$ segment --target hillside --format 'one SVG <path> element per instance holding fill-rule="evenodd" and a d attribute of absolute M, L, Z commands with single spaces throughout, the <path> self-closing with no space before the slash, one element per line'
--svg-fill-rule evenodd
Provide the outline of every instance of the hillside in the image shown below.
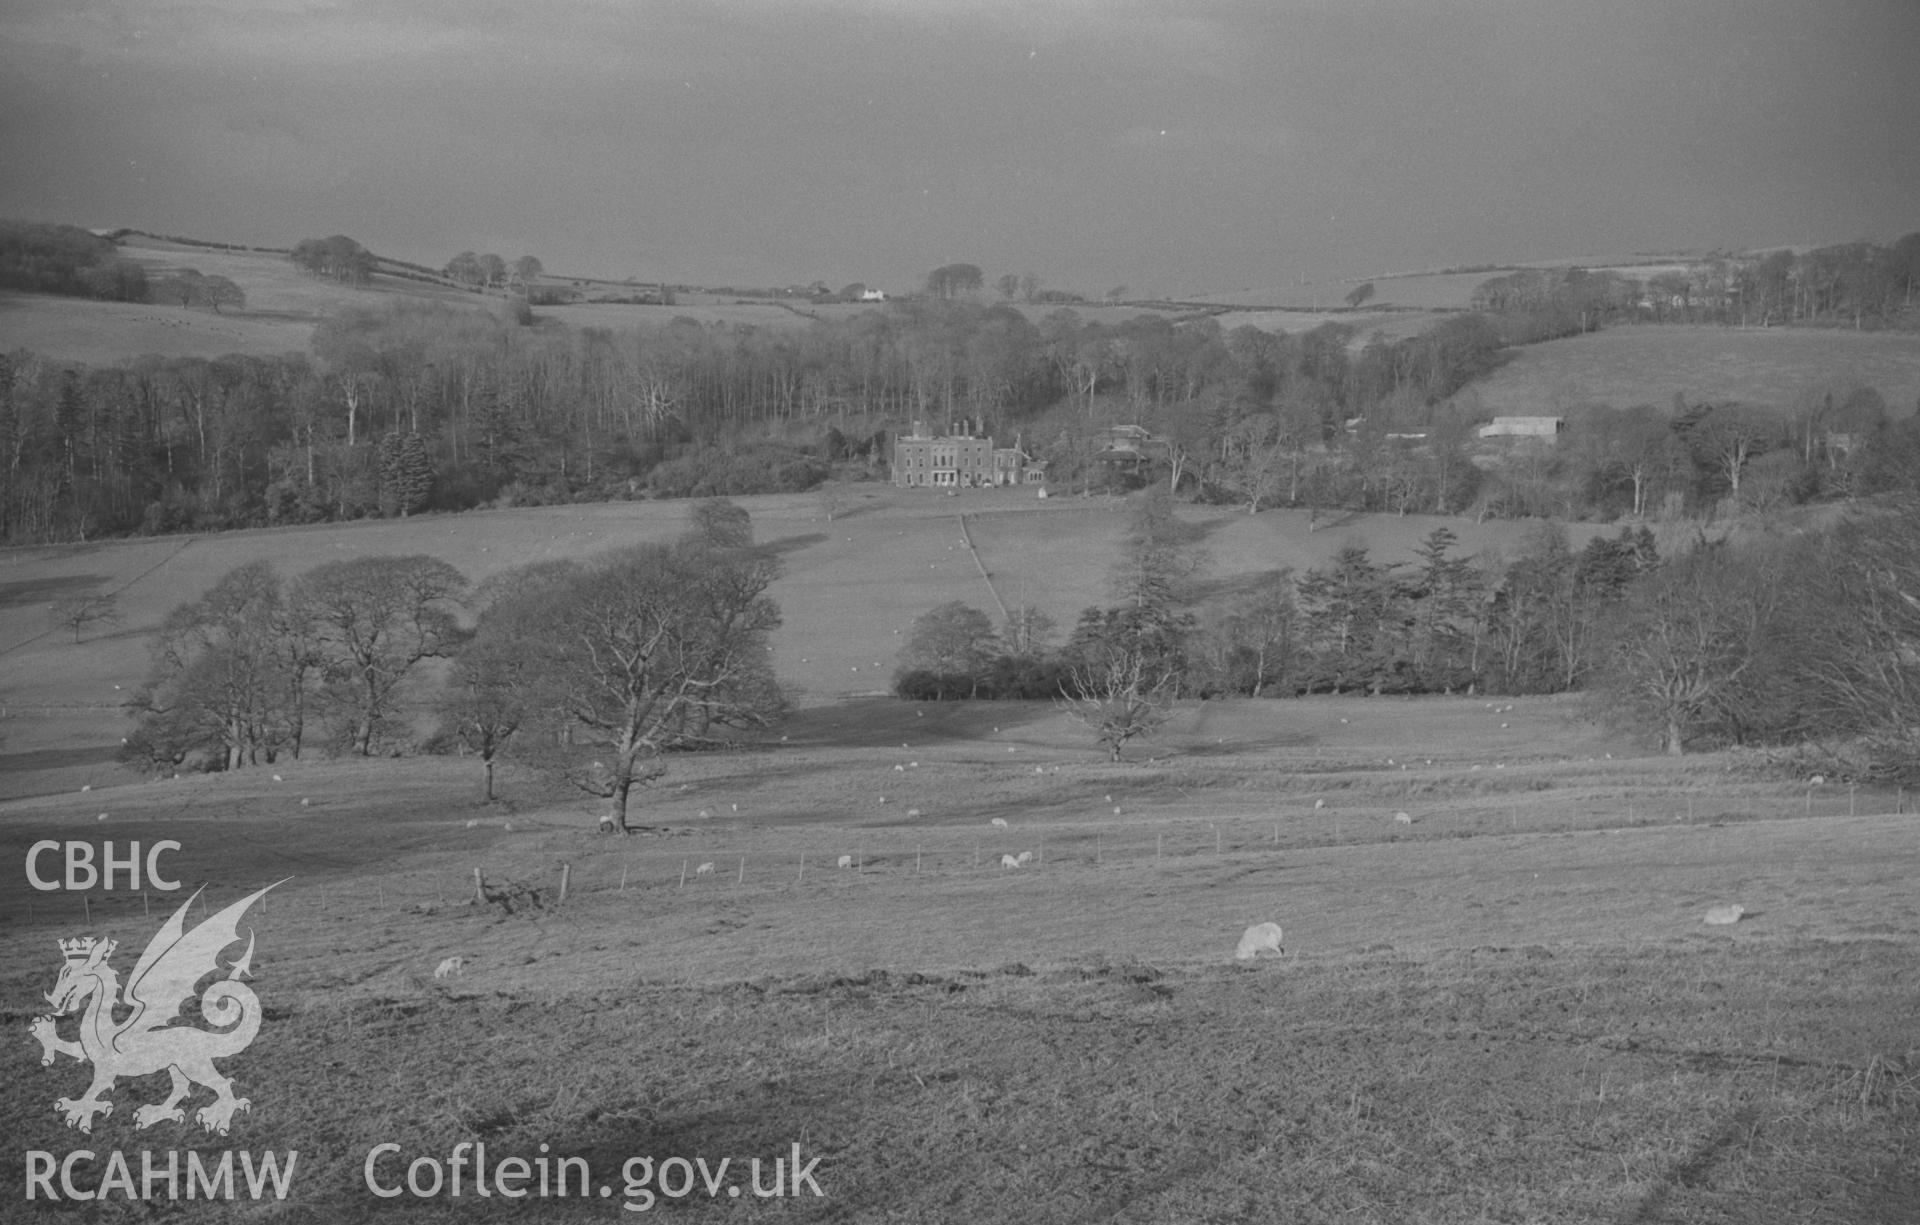
<path fill-rule="evenodd" d="M 1516 348 L 1502 367 L 1473 388 L 1485 408 L 1492 414 L 1558 413 L 1581 403 L 1605 403 L 1618 408 L 1647 403 L 1665 409 L 1680 392 L 1691 402 L 1738 401 L 1790 408 L 1800 396 L 1837 387 L 1861 383 L 1878 389 L 1896 416 L 1905 415 L 1920 398 L 1920 334 L 1909 332 L 1866 332 L 1829 328 L 1740 329 L 1710 326 L 1661 325 L 1623 327 Z"/>
<path fill-rule="evenodd" d="M 635 502 L 524 509 L 0 551 L 0 701 L 8 710 L 0 743 L 0 797 L 126 778 L 108 762 L 128 727 L 118 708 L 147 674 L 147 639 L 171 608 L 198 597 L 232 567 L 266 557 L 289 576 L 324 561 L 367 555 L 425 553 L 444 558 L 476 582 L 508 567 L 558 557 L 581 557 L 624 544 L 671 538 L 683 530 L 691 502 Z M 807 703 L 887 690 L 901 641 L 915 617 L 937 604 L 958 599 L 1001 619 L 1001 606 L 1035 605 L 1069 628 L 1082 609 L 1102 602 L 1129 506 L 1105 499 L 1037 499 L 1018 490 L 977 491 L 952 499 L 870 484 L 847 488 L 847 505 L 830 524 L 815 496 L 740 497 L 753 517 L 756 538 L 781 552 L 787 572 L 773 590 L 785 622 L 773 637 L 777 675 Z M 1345 543 L 1361 541 L 1382 561 L 1410 561 L 1419 539 L 1443 522 L 1461 536 L 1460 554 L 1515 548 L 1531 526 L 1520 522 L 1354 515 L 1308 532 L 1305 512 L 1279 511 L 1252 517 L 1227 508 L 1186 508 L 1181 516 L 1203 526 L 1210 588 L 1219 590 L 1266 569 L 1320 565 Z M 122 621 L 112 628 L 85 630 L 82 643 L 46 624 L 47 605 L 64 594 L 116 593 Z M 1575 546 L 1584 542 L 1597 528 L 1575 528 Z"/>
<path fill-rule="evenodd" d="M 161 303 L 133 304 L 0 291 L 0 351 L 26 349 L 60 361 L 106 364 L 151 353 L 167 357 L 214 357 L 232 353 L 263 357 L 307 350 L 314 325 L 331 312 L 399 297 L 432 299 L 488 310 L 499 305 L 449 289 L 376 273 L 369 285 L 356 287 L 305 274 L 281 254 L 193 246 L 130 235 L 120 242 L 120 254 L 143 265 L 152 279 L 186 267 L 231 279 L 246 293 L 245 307 L 214 310 Z"/>

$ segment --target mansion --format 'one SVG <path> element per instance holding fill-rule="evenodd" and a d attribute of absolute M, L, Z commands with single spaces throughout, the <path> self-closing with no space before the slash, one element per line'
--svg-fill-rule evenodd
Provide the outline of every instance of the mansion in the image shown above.
<path fill-rule="evenodd" d="M 899 487 L 927 487 L 948 489 L 979 488 L 1008 485 L 1041 485 L 1045 480 L 1045 468 L 1019 446 L 995 447 L 993 439 L 959 425 L 951 426 L 948 435 L 929 435 L 923 422 L 915 421 L 911 433 L 895 438 L 892 483 Z"/>

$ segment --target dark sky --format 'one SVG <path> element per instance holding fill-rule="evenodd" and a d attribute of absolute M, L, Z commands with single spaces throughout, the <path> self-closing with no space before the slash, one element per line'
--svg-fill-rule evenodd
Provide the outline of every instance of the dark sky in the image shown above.
<path fill-rule="evenodd" d="M 439 266 L 463 249 L 540 257 L 551 271 L 706 283 L 916 284 L 930 268 L 959 260 L 1073 289 L 1195 294 L 1445 265 L 1692 248 L 1892 240 L 1920 225 L 1920 1 L 1885 0 L 563 0 L 6 0 L 0 7 L 0 215 L 278 245 L 343 232 L 381 253 Z"/>

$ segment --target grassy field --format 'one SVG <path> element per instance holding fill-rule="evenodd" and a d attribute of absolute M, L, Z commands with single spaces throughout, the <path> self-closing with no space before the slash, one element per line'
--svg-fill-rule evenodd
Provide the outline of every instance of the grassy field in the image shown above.
<path fill-rule="evenodd" d="M 1369 310 L 1384 308 L 1420 311 L 1467 310 L 1473 289 L 1499 273 L 1489 271 L 1474 273 L 1416 273 L 1374 278 L 1375 293 L 1364 305 Z M 1242 307 L 1268 307 L 1292 310 L 1327 310 L 1343 306 L 1345 297 L 1365 281 L 1346 280 L 1253 288 L 1203 295 L 1193 300 Z"/>
<path fill-rule="evenodd" d="M 163 1091 L 156 1077 L 124 1082 L 91 1138 L 64 1130 L 48 1103 L 85 1079 L 69 1060 L 44 1069 L 25 1035 L 0 1047 L 0 1127 L 15 1150 L 299 1150 L 289 1219 L 604 1221 L 678 1186 L 654 1206 L 719 1215 L 753 1159 L 818 1158 L 813 1186 L 750 1211 L 803 1220 L 1566 1222 L 1909 1222 L 1920 1188 L 1912 1153 L 1920 1139 L 1920 904 L 1910 887 L 1920 850 L 1904 797 L 1807 788 L 1714 758 L 1652 759 L 1585 722 L 1568 701 L 1340 700 L 1212 704 L 1187 711 L 1133 763 L 1107 764 L 1052 710 L 849 698 L 815 704 L 759 749 L 683 761 L 642 803 L 650 834 L 617 841 L 585 833 L 584 807 L 510 771 L 503 805 L 478 806 L 475 768 L 455 760 L 318 763 L 0 803 L 0 855 L 18 863 L 35 838 L 177 838 L 172 870 L 216 907 L 287 876 L 250 920 L 267 1025 L 225 1068 L 254 1104 L 224 1140 L 173 1123 L 136 1133 L 130 1107 Z M 25 1029 L 60 963 L 53 940 L 86 931 L 121 939 L 124 971 L 175 898 L 0 893 L 0 1010 Z M 579 1156 L 593 1172 L 589 1199 L 377 1200 L 362 1182 L 368 1151 L 396 1143 L 381 1180 L 473 1140 L 501 1157 Z M 633 1157 L 733 1162 L 716 1187 L 622 1180 Z M 1287 927 L 1286 955 L 1246 965 L 1230 960 L 1241 927 L 1270 919 Z M 245 1203 L 183 1210 L 182 1220 L 254 1220 Z M 1706 907 L 1737 899 L 1749 913 L 1733 927 L 1702 926 Z M 520 905 L 469 902 L 474 870 Z M 20 1167 L 9 1161 L 0 1196 L 21 1202 Z M 1034 865 L 1005 872 L 997 856 L 1025 849 Z M 457 977 L 432 977 L 447 956 L 468 959 Z"/>
<path fill-rule="evenodd" d="M 479 298 L 419 283 L 378 277 L 367 287 L 350 287 L 301 273 L 285 256 L 194 247 L 135 237 L 124 242 L 120 253 L 141 263 L 155 279 L 181 267 L 228 277 L 244 290 L 247 304 L 241 309 L 184 308 L 177 305 L 116 303 L 0 291 L 0 352 L 24 348 L 55 360 L 105 364 L 151 353 L 166 357 L 213 357 L 233 353 L 264 357 L 308 350 L 314 325 L 329 313 L 351 306 L 370 306 L 395 297 L 432 299 L 487 310 Z"/>
<path fill-rule="evenodd" d="M 136 236 L 124 240 L 121 253 L 143 264 L 155 278 L 183 267 L 230 278 L 246 292 L 246 307 L 219 311 L 162 304 L 126 304 L 0 291 L 0 352 L 24 348 L 56 360 L 104 364 L 144 355 L 212 357 L 232 353 L 263 357 L 307 350 L 315 323 L 344 308 L 376 306 L 395 297 L 439 301 L 478 310 L 498 310 L 501 301 L 420 282 L 377 275 L 368 286 L 351 287 L 303 274 L 283 256 L 260 252 L 216 250 Z M 734 295 L 691 291 L 669 306 L 588 303 L 537 307 L 535 316 L 543 322 L 618 330 L 666 325 L 677 319 L 768 329 L 802 328 L 817 320 L 843 320 L 875 308 L 871 304 L 741 299 Z M 1151 308 L 1087 303 L 1071 308 L 1085 320 L 1114 326 L 1139 315 L 1169 313 Z M 1300 331 L 1321 321 L 1235 314 L 1222 322 Z M 634 292 L 635 286 L 589 280 L 583 291 L 594 296 Z M 1409 326 L 1405 318 L 1376 315 L 1367 324 L 1391 329 Z M 1015 304 L 1035 322 L 1060 307 Z"/>
<path fill-rule="evenodd" d="M 231 568 L 258 558 L 274 560 L 288 577 L 324 561 L 356 556 L 425 552 L 443 558 L 475 581 L 513 565 L 554 557 L 581 557 L 626 543 L 672 538 L 685 529 L 688 502 L 638 502 L 487 511 L 446 516 L 0 551 L 0 797 L 105 785 L 127 777 L 110 759 L 129 727 L 119 709 L 146 674 L 149 636 L 173 607 L 198 597 Z M 753 517 L 757 539 L 779 550 L 787 571 L 774 589 L 786 622 L 773 636 L 778 674 L 804 702 L 885 691 L 913 618 L 949 599 L 973 604 L 1000 621 L 1002 609 L 1035 604 L 1069 630 L 1083 608 L 1102 602 L 1130 508 L 1118 499 L 1037 498 L 1028 490 L 975 491 L 954 499 L 877 484 L 847 485 L 834 521 L 814 494 L 740 498 Z M 1266 569 L 1319 565 L 1349 540 L 1366 543 L 1380 561 L 1410 561 L 1421 538 L 1443 522 L 1460 536 L 1464 553 L 1513 550 L 1530 528 L 1516 522 L 1356 515 L 1308 530 L 1305 512 L 1273 511 L 1252 517 L 1228 508 L 1189 508 L 1182 513 L 1200 528 L 1211 560 L 1205 582 L 1217 592 Z M 47 607 L 64 594 L 112 593 L 118 600 L 119 625 L 88 628 L 79 641 L 48 626 Z M 1596 528 L 1574 527 L 1576 547 Z"/>
<path fill-rule="evenodd" d="M 1606 403 L 1620 408 L 1649 403 L 1665 410 L 1679 391 L 1692 402 L 1732 400 L 1789 407 L 1801 396 L 1830 387 L 1858 383 L 1878 388 L 1895 414 L 1909 413 L 1920 398 L 1920 334 L 1892 332 L 1858 332 L 1835 329 L 1741 329 L 1701 326 L 1623 327 L 1519 348 L 1505 366 L 1474 387 L 1487 410 L 1498 415 L 1559 411 L 1581 403 Z"/>

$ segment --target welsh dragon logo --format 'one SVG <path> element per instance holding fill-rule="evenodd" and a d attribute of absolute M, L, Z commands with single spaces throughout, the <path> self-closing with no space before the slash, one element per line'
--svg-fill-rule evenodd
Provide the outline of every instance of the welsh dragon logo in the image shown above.
<path fill-rule="evenodd" d="M 246 910 L 275 886 L 270 885 L 224 908 L 187 931 L 185 921 L 199 890 L 176 910 L 141 954 L 122 993 L 118 975 L 108 962 L 118 943 L 89 936 L 58 942 L 65 961 L 52 992 L 44 995 L 54 1012 L 34 1018 L 28 1030 L 43 1047 L 42 1066 L 53 1065 L 57 1054 L 93 1063 L 93 1081 L 79 1099 L 62 1097 L 53 1104 L 68 1126 L 91 1133 L 95 1116 L 111 1115 L 114 1103 L 105 1099 L 120 1076 L 142 1076 L 165 1070 L 171 1078 L 171 1092 L 164 1102 L 139 1106 L 134 1115 L 136 1127 L 143 1129 L 164 1121 L 185 1121 L 180 1104 L 196 1083 L 213 1090 L 216 1100 L 195 1112 L 195 1118 L 207 1131 L 225 1135 L 236 1112 L 250 1109 L 250 1099 L 233 1095 L 231 1079 L 220 1073 L 212 1061 L 241 1052 L 255 1039 L 263 1016 L 259 998 L 240 978 L 250 976 L 254 942 L 249 930 L 246 951 L 237 961 L 222 967 L 218 955 L 240 939 L 238 924 Z M 189 1025 L 182 1009 L 202 980 L 226 972 L 199 992 L 199 1012 L 214 1030 Z M 83 1008 L 78 1042 L 59 1038 L 56 1021 Z"/>

